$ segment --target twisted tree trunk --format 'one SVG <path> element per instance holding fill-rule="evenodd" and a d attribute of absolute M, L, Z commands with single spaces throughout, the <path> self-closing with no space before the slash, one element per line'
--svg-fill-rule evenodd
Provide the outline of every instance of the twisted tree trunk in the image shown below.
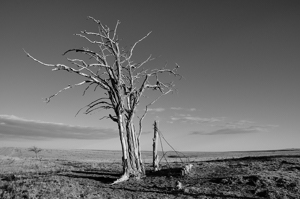
<path fill-rule="evenodd" d="M 118 118 L 118 122 L 120 139 L 122 148 L 122 155 L 123 173 L 121 177 L 116 181 L 113 184 L 128 180 L 131 177 L 138 179 L 145 175 L 145 172 L 141 156 L 141 153 L 139 145 L 139 141 L 137 138 L 132 121 L 124 121 L 123 116 L 121 113 Z"/>

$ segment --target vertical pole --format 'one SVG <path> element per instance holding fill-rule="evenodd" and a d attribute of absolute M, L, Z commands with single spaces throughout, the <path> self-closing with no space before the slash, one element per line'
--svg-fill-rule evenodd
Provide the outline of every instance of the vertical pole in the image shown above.
<path fill-rule="evenodd" d="M 159 164 L 158 160 L 159 158 L 157 152 L 157 146 L 158 130 L 158 125 L 157 121 L 154 121 L 154 130 L 153 145 L 153 167 L 154 171 L 158 171 L 159 169 Z"/>

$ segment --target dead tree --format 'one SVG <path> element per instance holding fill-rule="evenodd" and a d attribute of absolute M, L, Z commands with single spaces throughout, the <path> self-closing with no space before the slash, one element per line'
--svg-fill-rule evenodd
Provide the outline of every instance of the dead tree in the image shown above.
<path fill-rule="evenodd" d="M 93 101 L 78 111 L 82 111 L 87 114 L 100 109 L 107 109 L 113 112 L 102 118 L 108 118 L 117 123 L 122 151 L 123 174 L 115 183 L 124 181 L 132 177 L 139 178 L 145 174 L 141 156 L 140 138 L 142 131 L 142 121 L 148 111 L 148 107 L 158 100 L 162 96 L 167 94 L 173 91 L 174 86 L 173 82 L 162 82 L 163 75 L 168 74 L 181 77 L 177 72 L 178 65 L 170 69 L 165 66 L 151 69 L 144 66 L 153 59 L 151 55 L 143 61 L 138 63 L 132 60 L 133 52 L 137 44 L 149 36 L 150 32 L 136 42 L 127 50 L 120 47 L 117 30 L 120 23 L 118 20 L 113 30 L 96 19 L 92 17 L 87 17 L 98 25 L 98 32 L 82 31 L 76 35 L 85 39 L 99 50 L 95 51 L 85 47 L 81 48 L 70 49 L 62 54 L 65 55 L 72 53 L 79 53 L 87 56 L 87 61 L 75 58 L 67 58 L 73 67 L 62 64 L 47 64 L 35 58 L 24 50 L 28 57 L 45 66 L 52 68 L 52 71 L 66 71 L 85 78 L 85 80 L 77 84 L 69 85 L 46 99 L 46 103 L 63 91 L 77 86 L 86 85 L 83 96 L 89 88 L 93 86 L 95 92 L 97 88 L 101 88 L 105 95 Z M 141 98 L 145 97 L 145 90 L 155 90 L 160 94 L 146 106 L 144 112 L 138 119 L 139 128 L 136 132 L 134 121 L 136 109 L 140 102 Z"/>

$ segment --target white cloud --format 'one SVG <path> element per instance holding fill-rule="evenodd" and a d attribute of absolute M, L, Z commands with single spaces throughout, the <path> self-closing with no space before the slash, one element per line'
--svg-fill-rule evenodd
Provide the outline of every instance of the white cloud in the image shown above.
<path fill-rule="evenodd" d="M 202 123 L 213 122 L 219 122 L 223 121 L 222 119 L 218 118 L 203 118 L 197 117 L 187 116 L 183 118 L 190 121 L 194 121 Z"/>
<path fill-rule="evenodd" d="M 18 121 L 31 122 L 38 123 L 49 124 L 64 125 L 66 124 L 60 123 L 53 123 L 37 120 L 32 120 L 26 119 L 12 115 L 0 115 L 0 120 L 3 119 Z"/>
<path fill-rule="evenodd" d="M 252 125 L 256 123 L 255 122 L 246 120 L 239 120 L 241 121 L 227 122 L 224 124 L 212 125 L 215 127 L 227 128 L 232 129 L 258 129 L 259 131 L 263 131 L 263 129 L 268 129 L 278 127 L 278 125 Z"/>
<path fill-rule="evenodd" d="M 269 132 L 269 129 L 275 127 L 277 127 L 277 125 L 254 125 L 252 126 L 237 127 L 229 128 L 224 128 L 209 132 L 197 131 L 193 131 L 189 134 L 194 135 L 218 135 L 233 134 L 237 134 L 254 133 L 262 133 Z"/>
<path fill-rule="evenodd" d="M 12 115 L 0 115 L 0 118 L 11 120 L 23 120 L 25 119 Z"/>
<path fill-rule="evenodd" d="M 224 129 L 220 129 L 209 133 L 207 134 L 212 135 L 229 134 L 238 134 L 251 133 L 255 133 L 259 132 L 259 130 L 254 128 L 226 128 Z"/>
<path fill-rule="evenodd" d="M 28 120 L 14 116 L 0 115 L 0 123 L 2 124 L 0 127 L 0 136 L 3 140 L 3 138 L 17 138 L 38 139 L 57 138 L 80 139 L 108 139 L 118 137 L 118 131 L 114 129 L 107 128 L 95 127 L 73 126 L 59 123 L 51 123 L 47 122 L 39 121 Z"/>
<path fill-rule="evenodd" d="M 223 118 L 204 118 L 198 117 L 187 115 L 180 115 L 177 117 L 171 117 L 171 120 L 174 121 L 188 122 L 197 123 L 207 123 L 222 122 L 223 120 Z"/>
<path fill-rule="evenodd" d="M 182 110 L 184 108 L 180 107 L 172 107 L 169 109 L 174 110 Z"/>
<path fill-rule="evenodd" d="M 180 118 L 175 117 L 171 117 L 171 120 L 176 121 L 176 120 L 180 120 Z"/>
<path fill-rule="evenodd" d="M 259 132 L 269 132 L 269 129 L 274 128 L 279 126 L 277 125 L 253 125 L 248 127 L 245 129 L 254 130 L 255 130 Z"/>
<path fill-rule="evenodd" d="M 252 124 L 256 123 L 255 122 L 247 120 L 241 120 L 237 121 L 233 121 L 227 122 L 226 123 L 224 126 L 231 128 L 237 128 L 248 125 Z"/>
<path fill-rule="evenodd" d="M 178 114 L 178 116 L 183 117 L 187 117 L 192 115 L 190 114 Z"/>
<path fill-rule="evenodd" d="M 149 108 L 148 111 L 153 112 L 162 112 L 166 110 L 163 108 Z"/>
<path fill-rule="evenodd" d="M 207 134 L 203 131 L 193 131 L 189 134 L 194 135 L 204 135 Z"/>
<path fill-rule="evenodd" d="M 187 109 L 189 108 L 176 107 L 172 107 L 169 109 L 173 110 L 177 110 L 190 111 L 192 112 L 198 110 L 195 108 L 191 108 Z"/>
<path fill-rule="evenodd" d="M 234 134 L 239 134 L 250 133 L 254 133 L 259 132 L 255 130 L 257 129 L 246 129 L 238 128 L 240 129 L 232 128 L 223 128 L 225 129 L 220 129 L 210 132 L 194 131 L 193 131 L 189 134 L 194 135 L 217 135 Z"/>

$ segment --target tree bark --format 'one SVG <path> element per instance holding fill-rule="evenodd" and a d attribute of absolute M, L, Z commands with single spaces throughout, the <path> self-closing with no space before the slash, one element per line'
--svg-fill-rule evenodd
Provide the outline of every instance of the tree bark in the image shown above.
<path fill-rule="evenodd" d="M 126 139 L 124 131 L 124 125 L 122 113 L 121 115 L 119 112 L 118 117 L 118 123 L 119 135 L 121 144 L 122 152 L 122 156 L 123 172 L 122 177 L 113 183 L 117 183 L 129 179 L 130 175 L 130 171 L 128 165 L 128 151 L 126 143 Z"/>
<path fill-rule="evenodd" d="M 130 120 L 131 121 L 127 121 L 126 126 L 127 135 L 128 151 L 129 157 L 129 161 L 131 168 L 131 175 L 136 178 L 138 179 L 142 177 L 144 174 L 144 169 L 142 161 L 140 154 L 140 150 L 136 134 L 132 121 Z"/>
<path fill-rule="evenodd" d="M 122 149 L 122 153 L 123 173 L 121 177 L 116 181 L 113 184 L 128 180 L 131 177 L 135 177 L 133 178 L 140 179 L 145 174 L 144 169 L 143 163 L 142 162 L 140 149 L 137 138 L 135 134 L 135 133 L 132 121 L 124 121 L 123 116 L 122 114 L 119 114 L 118 119 L 119 132 Z M 126 127 L 124 130 L 124 126 Z"/>

